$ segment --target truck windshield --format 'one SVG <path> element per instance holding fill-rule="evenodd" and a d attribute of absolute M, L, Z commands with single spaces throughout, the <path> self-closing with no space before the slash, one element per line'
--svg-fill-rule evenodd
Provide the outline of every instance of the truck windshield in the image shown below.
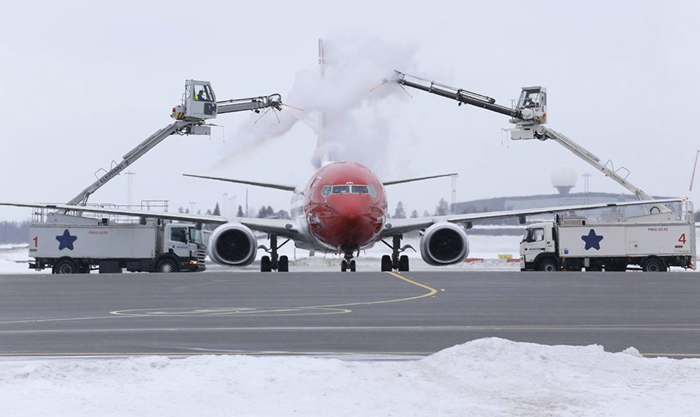
<path fill-rule="evenodd" d="M 522 240 L 525 242 L 532 242 L 543 241 L 544 239 L 544 229 L 540 228 L 535 228 L 537 229 L 530 229 L 526 230 Z"/>
<path fill-rule="evenodd" d="M 189 229 L 190 237 L 190 243 L 202 244 L 203 243 L 202 234 L 201 230 L 199 230 L 195 228 L 191 228 Z"/>

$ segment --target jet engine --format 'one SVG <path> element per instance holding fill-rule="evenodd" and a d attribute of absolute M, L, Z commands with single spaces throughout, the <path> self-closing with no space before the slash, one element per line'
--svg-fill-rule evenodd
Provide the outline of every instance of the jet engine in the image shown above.
<path fill-rule="evenodd" d="M 436 266 L 456 264 L 462 262 L 467 258 L 469 251 L 469 245 L 467 236 L 463 227 L 450 223 L 436 223 L 425 231 L 421 240 L 420 247 L 421 255 L 424 261 L 430 265 Z"/>
<path fill-rule="evenodd" d="M 229 223 L 220 226 L 216 228 L 210 237 L 208 248 L 208 253 L 211 260 L 217 264 L 231 266 L 245 266 L 251 264 L 255 259 L 257 251 L 257 240 L 252 231 L 247 227 L 241 224 Z"/>

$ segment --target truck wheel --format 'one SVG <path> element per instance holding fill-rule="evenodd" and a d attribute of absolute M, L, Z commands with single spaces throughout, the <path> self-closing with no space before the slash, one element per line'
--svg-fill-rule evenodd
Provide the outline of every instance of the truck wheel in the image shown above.
<path fill-rule="evenodd" d="M 558 267 L 557 262 L 553 259 L 550 258 L 540 261 L 539 268 L 540 271 L 553 272 L 554 272 L 558 271 Z"/>
<path fill-rule="evenodd" d="M 287 272 L 289 271 L 289 267 L 288 256 L 284 255 L 283 255 L 279 257 L 278 268 L 278 272 Z"/>
<path fill-rule="evenodd" d="M 177 266 L 175 262 L 173 260 L 169 259 L 162 259 L 158 264 L 156 268 L 156 271 L 160 273 L 166 273 L 177 272 Z"/>
<path fill-rule="evenodd" d="M 650 258 L 643 262 L 642 268 L 644 272 L 666 272 L 667 268 L 661 259 L 655 258 Z"/>
<path fill-rule="evenodd" d="M 74 274 L 79 273 L 79 268 L 73 260 L 69 259 L 60 259 L 54 266 L 52 272 L 54 274 Z"/>

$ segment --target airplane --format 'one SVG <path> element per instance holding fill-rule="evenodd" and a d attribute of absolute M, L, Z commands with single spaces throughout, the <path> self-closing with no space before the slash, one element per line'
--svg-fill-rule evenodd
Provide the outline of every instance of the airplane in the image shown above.
<path fill-rule="evenodd" d="M 399 219 L 388 219 L 386 186 L 455 175 L 445 174 L 383 182 L 366 166 L 353 162 L 329 162 L 317 170 L 303 188 L 285 184 L 273 184 L 226 178 L 186 174 L 186 176 L 276 189 L 293 193 L 291 204 L 292 219 L 237 218 L 231 221 L 224 217 L 183 213 L 165 213 L 79 205 L 0 202 L 0 206 L 9 206 L 52 209 L 76 213 L 87 212 L 181 221 L 219 225 L 211 234 L 207 251 L 211 261 L 221 265 L 239 267 L 250 265 L 255 261 L 258 248 L 270 253 L 261 258 L 260 266 L 261 272 L 287 272 L 289 268 L 288 256 L 278 256 L 278 250 L 290 241 L 298 248 L 342 255 L 341 271 L 356 271 L 355 259 L 362 251 L 381 241 L 391 249 L 391 254 L 381 257 L 381 271 L 410 271 L 409 258 L 401 253 L 413 248 L 409 245 L 401 246 L 404 233 L 421 230 L 420 252 L 424 261 L 433 267 L 462 263 L 469 255 L 469 244 L 467 231 L 476 220 L 516 217 L 524 224 L 526 216 L 617 207 L 662 204 L 680 202 L 684 199 L 643 200 L 628 202 L 602 203 L 528 209 Z M 267 233 L 271 247 L 259 245 L 253 231 Z M 278 238 L 287 239 L 279 245 Z"/>
<path fill-rule="evenodd" d="M 327 162 L 317 170 L 303 188 L 285 184 L 264 183 L 227 178 L 187 174 L 182 175 L 189 177 L 250 185 L 292 192 L 291 209 L 292 220 L 278 219 L 238 218 L 235 222 L 220 226 L 211 234 L 209 256 L 215 263 L 232 266 L 246 266 L 254 261 L 258 246 L 252 231 L 268 233 L 271 247 L 259 246 L 271 255 L 261 258 L 261 271 L 288 271 L 288 257 L 277 255 L 277 250 L 291 240 L 297 248 L 343 255 L 341 271 L 356 271 L 355 259 L 362 250 L 381 242 L 391 249 L 391 254 L 381 257 L 381 271 L 409 271 L 409 257 L 400 253 L 409 249 L 416 250 L 409 245 L 401 246 L 404 233 L 421 230 L 420 253 L 426 263 L 435 267 L 463 263 L 469 254 L 469 244 L 466 231 L 477 220 L 518 217 L 523 224 L 526 216 L 561 212 L 580 211 L 605 208 L 656 204 L 652 201 L 588 204 L 506 211 L 399 219 L 388 219 L 386 186 L 457 175 L 453 173 L 382 182 L 369 168 L 358 162 Z M 679 202 L 683 199 L 654 200 L 661 203 Z M 278 245 L 278 237 L 287 238 L 284 243 Z"/>

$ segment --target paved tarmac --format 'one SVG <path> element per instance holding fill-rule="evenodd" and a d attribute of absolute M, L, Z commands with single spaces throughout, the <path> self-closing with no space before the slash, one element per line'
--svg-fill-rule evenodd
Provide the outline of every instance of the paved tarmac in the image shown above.
<path fill-rule="evenodd" d="M 186 355 L 219 353 L 282 354 L 382 357 L 425 355 L 474 339 L 493 337 L 544 344 L 601 345 L 608 351 L 620 351 L 632 346 L 649 356 L 700 357 L 700 275 L 689 273 L 562 273 L 480 272 L 437 269 L 431 272 L 409 272 L 404 274 L 319 272 L 263 273 L 246 271 L 188 274 L 0 275 L 0 356 Z"/>

